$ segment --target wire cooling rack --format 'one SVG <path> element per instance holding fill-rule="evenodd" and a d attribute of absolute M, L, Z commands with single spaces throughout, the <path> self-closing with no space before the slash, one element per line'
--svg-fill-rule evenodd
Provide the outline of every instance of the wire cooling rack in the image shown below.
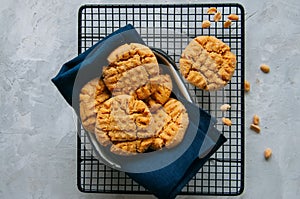
<path fill-rule="evenodd" d="M 147 44 L 151 47 L 160 48 L 166 52 L 178 63 L 182 51 L 192 38 L 201 35 L 210 35 L 215 36 L 228 44 L 237 58 L 237 68 L 229 84 L 221 90 L 213 92 L 207 92 L 199 90 L 187 83 L 187 86 L 194 101 L 219 121 L 217 127 L 225 136 L 228 140 L 206 163 L 189 183 L 181 191 L 181 195 L 239 195 L 244 189 L 244 70 L 244 8 L 238 4 L 192 4 L 184 5 L 176 4 L 174 5 L 84 5 L 79 10 L 78 52 L 81 53 L 101 39 L 121 27 L 130 23 L 135 27 Z M 150 194 L 143 187 L 136 183 L 123 172 L 111 169 L 100 162 L 91 155 L 93 151 L 82 127 L 78 121 L 77 158 L 77 182 L 79 190 L 83 192 L 140 194 Z M 222 13 L 222 19 L 218 22 L 213 22 L 213 15 L 206 14 L 209 7 L 216 7 L 218 11 Z M 230 28 L 224 28 L 223 24 L 231 13 L 239 15 L 239 20 L 233 22 Z M 232 121 L 232 126 L 223 126 L 220 121 L 223 116 L 229 117 Z M 231 104 L 231 110 L 225 113 L 218 108 L 225 103 Z M 211 20 L 211 28 L 204 29 L 200 27 L 203 20 Z"/>

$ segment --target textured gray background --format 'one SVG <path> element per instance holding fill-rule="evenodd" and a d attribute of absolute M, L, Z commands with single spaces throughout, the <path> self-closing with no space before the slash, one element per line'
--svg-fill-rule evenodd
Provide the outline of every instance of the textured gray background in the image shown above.
<path fill-rule="evenodd" d="M 79 6 L 86 3 L 119 3 L 119 1 L 88 1 L 78 0 L 68 1 L 48 0 L 1 0 L 0 13 L 0 91 L 1 95 L 0 106 L 1 113 L 0 120 L 0 198 L 24 199 L 31 198 L 59 198 L 141 198 L 141 196 L 88 194 L 80 193 L 76 187 L 76 122 L 73 112 L 49 80 L 56 74 L 61 64 L 75 56 L 77 52 L 77 14 Z M 236 198 L 271 198 L 276 199 L 286 198 L 290 199 L 299 197 L 300 193 L 300 138 L 299 134 L 300 124 L 299 112 L 300 108 L 300 65 L 300 18 L 299 14 L 300 6 L 300 0 L 253 0 L 251 1 L 239 1 L 246 8 L 246 78 L 252 83 L 252 91 L 246 95 L 246 163 L 245 190 L 243 194 Z M 262 133 L 258 135 L 248 129 L 254 112 L 261 117 Z M 268 162 L 263 159 L 263 152 L 266 147 L 272 147 L 274 154 Z M 271 67 L 271 74 L 263 74 L 258 68 L 261 63 L 268 63 Z M 200 1 L 174 1 L 164 0 L 160 3 L 195 3 Z M 216 198 L 203 196 L 194 198 Z M 127 0 L 127 4 L 137 1 Z M 155 1 L 141 0 L 150 3 Z M 143 198 L 153 198 L 151 195 Z M 191 198 L 182 196 L 178 198 Z"/>

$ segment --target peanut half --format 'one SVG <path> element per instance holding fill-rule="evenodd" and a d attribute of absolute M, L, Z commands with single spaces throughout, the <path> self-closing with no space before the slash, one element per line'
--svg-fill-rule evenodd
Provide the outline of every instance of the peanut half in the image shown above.
<path fill-rule="evenodd" d="M 258 125 L 252 124 L 250 125 L 250 129 L 256 132 L 256 133 L 260 133 L 260 127 Z"/>
<path fill-rule="evenodd" d="M 251 91 L 250 90 L 250 81 L 249 83 L 246 79 L 244 82 L 244 90 L 247 92 Z"/>
<path fill-rule="evenodd" d="M 219 12 L 217 12 L 214 16 L 214 21 L 217 22 L 222 18 L 222 14 Z"/>
<path fill-rule="evenodd" d="M 207 10 L 207 14 L 215 14 L 217 12 L 217 8 L 215 7 L 211 7 Z"/>
<path fill-rule="evenodd" d="M 264 152 L 264 156 L 267 161 L 271 156 L 272 154 L 272 150 L 270 148 L 266 148 Z"/>
<path fill-rule="evenodd" d="M 223 104 L 220 108 L 221 111 L 226 111 L 230 109 L 232 107 L 228 104 Z"/>
<path fill-rule="evenodd" d="M 259 116 L 255 114 L 253 117 L 253 124 L 258 125 L 259 125 L 260 120 Z"/>
<path fill-rule="evenodd" d="M 229 16 L 228 14 L 228 19 L 237 21 L 238 19 L 239 21 L 239 16 L 235 14 L 230 14 Z"/>
<path fill-rule="evenodd" d="M 211 24 L 210 21 L 206 20 L 205 19 L 202 23 L 202 28 L 206 28 L 210 27 Z"/>
<path fill-rule="evenodd" d="M 223 28 L 227 28 L 230 27 L 232 22 L 230 21 L 232 20 L 227 20 L 225 21 L 223 26 L 225 27 Z"/>
<path fill-rule="evenodd" d="M 226 126 L 231 126 L 232 125 L 232 121 L 228 118 L 223 117 L 222 120 L 223 124 L 228 125 Z"/>
<path fill-rule="evenodd" d="M 269 73 L 270 71 L 270 67 L 269 66 L 265 64 L 261 64 L 260 68 L 262 72 L 263 71 L 265 73 Z"/>

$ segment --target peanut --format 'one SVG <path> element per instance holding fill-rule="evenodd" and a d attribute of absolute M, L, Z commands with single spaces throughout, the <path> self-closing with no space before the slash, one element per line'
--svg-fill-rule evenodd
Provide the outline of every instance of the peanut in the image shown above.
<path fill-rule="evenodd" d="M 210 27 L 211 24 L 210 21 L 206 20 L 205 19 L 202 23 L 202 28 L 206 28 Z"/>
<path fill-rule="evenodd" d="M 245 79 L 244 86 L 244 90 L 247 92 L 251 91 L 250 90 L 250 82 L 249 82 L 246 80 Z"/>
<path fill-rule="evenodd" d="M 215 14 L 217 12 L 217 8 L 213 7 L 210 7 L 207 11 L 208 14 Z"/>
<path fill-rule="evenodd" d="M 237 21 L 238 19 L 239 21 L 239 16 L 235 14 L 230 14 L 229 16 L 228 14 L 228 19 Z"/>
<path fill-rule="evenodd" d="M 226 28 L 230 27 L 232 22 L 230 21 L 232 20 L 226 20 L 224 23 L 224 28 Z"/>
<path fill-rule="evenodd" d="M 221 111 L 226 111 L 230 109 L 232 107 L 228 104 L 223 104 L 220 108 Z"/>
<path fill-rule="evenodd" d="M 263 71 L 265 73 L 269 73 L 270 69 L 270 67 L 269 66 L 265 64 L 261 64 L 260 68 L 262 72 Z"/>
<path fill-rule="evenodd" d="M 228 125 L 226 126 L 231 126 L 232 125 L 232 121 L 228 118 L 223 117 L 222 120 L 223 124 Z"/>
<path fill-rule="evenodd" d="M 222 18 L 222 14 L 219 12 L 217 12 L 214 16 L 214 21 L 217 22 Z"/>
<path fill-rule="evenodd" d="M 266 148 L 264 152 L 264 156 L 267 161 L 271 156 L 272 154 L 272 150 L 270 148 Z"/>
<path fill-rule="evenodd" d="M 253 117 L 253 124 L 258 125 L 259 125 L 260 120 L 259 116 L 255 114 Z"/>
<path fill-rule="evenodd" d="M 260 133 L 260 127 L 258 125 L 252 124 L 250 125 L 250 129 L 256 132 L 256 133 Z"/>

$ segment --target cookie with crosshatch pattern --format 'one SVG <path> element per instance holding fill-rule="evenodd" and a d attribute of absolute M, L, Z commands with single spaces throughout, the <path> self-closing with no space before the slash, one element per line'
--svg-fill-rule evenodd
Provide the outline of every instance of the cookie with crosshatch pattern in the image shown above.
<path fill-rule="evenodd" d="M 151 114 L 149 109 L 145 103 L 140 100 L 136 100 L 133 96 L 127 95 L 119 95 L 111 98 L 102 104 L 98 112 L 97 117 L 95 132 L 96 137 L 99 143 L 105 146 L 115 142 L 123 142 L 132 141 L 137 139 L 137 131 L 141 131 L 145 130 L 148 126 L 151 120 Z"/>
<path fill-rule="evenodd" d="M 88 131 L 93 133 L 95 129 L 95 125 L 97 113 L 100 107 L 106 100 L 110 98 L 110 94 L 106 87 L 101 79 L 95 78 L 84 85 L 81 90 L 79 97 L 80 103 L 80 116 L 83 127 Z"/>
<path fill-rule="evenodd" d="M 128 122 L 132 118 L 124 116 L 126 112 L 134 114 L 139 110 L 139 115 L 144 118 L 145 108 L 145 104 L 139 104 L 140 108 L 138 108 L 134 111 L 130 111 L 130 106 L 131 107 L 135 107 L 138 105 L 131 105 L 131 103 L 142 102 L 134 99 L 132 96 L 123 95 L 122 97 L 118 96 L 119 100 L 125 100 L 129 105 L 129 109 L 125 110 L 121 103 L 117 105 L 125 112 L 117 111 L 112 114 L 114 108 L 111 99 L 104 103 L 104 109 L 102 109 L 98 115 L 96 127 L 96 137 L 101 144 L 106 146 L 111 144 L 111 152 L 121 155 L 130 155 L 138 153 L 142 153 L 151 150 L 158 150 L 164 147 L 171 148 L 176 146 L 182 141 L 189 123 L 188 115 L 185 108 L 181 102 L 175 99 L 171 98 L 162 106 L 151 111 L 151 106 L 149 109 L 151 113 L 150 118 L 147 111 L 147 117 L 142 119 L 143 123 L 142 129 L 138 125 L 134 125 L 134 120 Z M 120 115 L 126 121 L 123 125 L 124 121 L 119 119 Z M 114 114 L 120 114 L 119 116 Z"/>
<path fill-rule="evenodd" d="M 137 89 L 147 83 L 149 79 L 159 74 L 159 66 L 156 58 L 153 52 L 146 46 L 141 44 L 135 43 L 131 43 L 129 44 L 125 44 L 120 46 L 116 49 L 109 55 L 107 59 L 110 65 L 103 67 L 103 80 L 108 89 L 111 91 L 113 96 L 117 95 L 126 94 L 130 95 Z"/>
<path fill-rule="evenodd" d="M 231 79 L 234 73 L 236 65 L 236 56 L 230 51 L 230 47 L 224 43 L 220 40 L 213 36 L 198 36 L 191 41 L 185 49 L 182 54 L 180 60 L 180 72 L 188 82 L 201 89 L 210 91 L 217 90 L 224 87 Z"/>

